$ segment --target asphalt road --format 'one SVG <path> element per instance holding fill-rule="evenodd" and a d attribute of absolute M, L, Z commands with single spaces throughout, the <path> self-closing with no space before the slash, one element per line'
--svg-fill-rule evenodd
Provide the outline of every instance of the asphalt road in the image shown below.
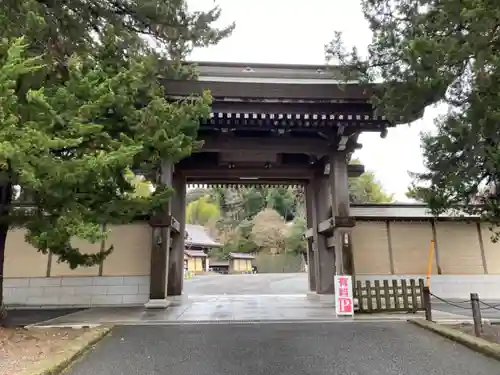
<path fill-rule="evenodd" d="M 350 375 L 488 375 L 498 374 L 498 362 L 408 323 L 338 323 L 326 324 L 252 324 L 240 325 L 232 324 L 117 327 L 110 337 L 105 338 L 97 347 L 68 371 L 69 375 L 233 375 L 323 375 L 327 374 Z"/>

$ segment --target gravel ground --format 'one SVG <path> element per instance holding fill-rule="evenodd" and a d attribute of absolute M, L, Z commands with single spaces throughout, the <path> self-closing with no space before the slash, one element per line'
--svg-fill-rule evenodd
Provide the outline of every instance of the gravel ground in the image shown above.
<path fill-rule="evenodd" d="M 50 309 L 45 309 L 41 308 L 39 309 L 8 309 L 7 311 L 6 326 L 11 327 L 22 327 L 28 325 L 33 324 L 52 319 L 76 312 L 86 310 L 83 308 L 72 308 Z"/>
<path fill-rule="evenodd" d="M 500 326 L 488 324 L 484 324 L 481 336 L 484 339 L 496 343 L 500 344 Z M 462 324 L 453 326 L 452 327 L 461 331 L 469 334 L 475 336 L 474 326 L 471 324 Z"/>
<path fill-rule="evenodd" d="M 35 364 L 40 361 L 48 358 L 64 350 L 68 342 L 82 335 L 89 330 L 53 329 L 37 329 L 29 330 L 21 328 L 11 329 L 0 328 L 0 375 L 15 375 Z"/>

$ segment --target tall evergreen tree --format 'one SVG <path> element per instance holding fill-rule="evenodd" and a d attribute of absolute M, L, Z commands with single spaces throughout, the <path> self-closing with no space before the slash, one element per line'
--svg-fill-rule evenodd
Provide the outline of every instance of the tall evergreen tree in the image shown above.
<path fill-rule="evenodd" d="M 347 77 L 355 75 L 362 80 L 382 81 L 383 87 L 374 97 L 374 104 L 394 121 L 410 121 L 422 113 L 426 106 L 439 102 L 448 107 L 448 112 L 436 120 L 436 131 L 422 135 L 423 156 L 427 172 L 415 175 L 416 180 L 410 195 L 425 200 L 436 215 L 452 207 L 457 207 L 469 213 L 479 214 L 486 220 L 499 223 L 500 215 L 500 124 L 499 120 L 500 106 L 500 3 L 486 0 L 424 0 L 418 1 L 396 0 L 362 0 L 364 14 L 370 25 L 373 35 L 366 60 L 359 57 L 356 50 L 347 53 L 339 33 L 327 47 L 327 57 L 340 62 Z"/>
<path fill-rule="evenodd" d="M 212 26 L 219 18 L 222 12 L 218 6 L 206 12 L 193 12 L 189 10 L 186 0 L 138 0 L 134 1 L 122 0 L 67 0 L 63 1 L 45 0 L 5 0 L 0 3 L 0 18 L 2 27 L 0 37 L 16 37 L 25 36 L 30 43 L 30 49 L 36 54 L 44 53 L 63 62 L 74 52 L 90 53 L 104 31 L 110 25 L 131 35 L 140 36 L 144 45 L 153 43 L 159 55 L 178 61 L 185 60 L 194 48 L 210 46 L 229 36 L 234 29 L 234 24 L 219 29 Z M 123 50 L 127 48 L 127 39 L 117 46 Z"/>
<path fill-rule="evenodd" d="M 372 203 L 391 203 L 393 200 L 393 195 L 389 194 L 385 192 L 382 185 L 377 181 L 374 172 L 367 171 L 359 177 L 349 179 L 349 184 L 350 202 L 355 204 Z"/>
<path fill-rule="evenodd" d="M 167 101 L 162 83 L 165 78 L 193 78 L 194 70 L 182 63 L 194 47 L 212 45 L 231 33 L 234 25 L 221 29 L 211 27 L 221 13 L 217 7 L 208 12 L 189 12 L 185 0 L 129 1 L 81 1 L 7 0 L 0 4 L 0 125 L 0 159 L 2 167 L 1 191 L 0 260 L 0 311 L 3 306 L 2 289 L 3 262 L 8 229 L 13 225 L 23 225 L 28 229 L 27 240 L 43 253 L 50 251 L 61 261 L 66 262 L 72 267 L 93 265 L 101 261 L 112 249 L 99 254 L 83 254 L 69 242 L 75 236 L 94 242 L 105 236 L 101 224 L 126 222 L 138 214 L 153 214 L 162 207 L 172 192 L 157 182 L 154 195 L 134 195 L 135 185 L 129 170 L 139 169 L 157 172 L 162 160 L 176 161 L 189 154 L 195 146 L 199 121 L 209 113 L 210 97 L 208 93 L 176 103 Z M 19 184 L 32 197 L 33 209 L 29 211 L 14 210 L 11 205 L 13 184 Z"/>

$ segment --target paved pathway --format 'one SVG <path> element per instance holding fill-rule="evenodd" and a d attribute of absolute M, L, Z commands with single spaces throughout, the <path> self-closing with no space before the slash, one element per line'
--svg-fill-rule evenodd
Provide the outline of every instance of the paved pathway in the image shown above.
<path fill-rule="evenodd" d="M 363 323 L 300 324 L 183 325 L 144 327 L 119 327 L 89 354 L 69 370 L 68 375 L 215 375 L 329 375 L 487 375 L 498 374 L 499 365 L 497 361 L 490 359 L 419 328 L 405 323 Z"/>
<path fill-rule="evenodd" d="M 174 300 L 172 305 L 166 310 L 153 310 L 145 311 L 143 307 L 129 308 L 94 308 L 53 320 L 50 324 L 57 325 L 61 324 L 96 323 L 135 324 L 186 323 L 220 321 L 236 321 L 329 320 L 336 319 L 332 301 L 325 301 L 307 299 L 307 273 L 297 274 L 261 274 L 239 275 L 214 275 L 200 276 L 184 281 L 184 295 L 180 298 Z"/>
<path fill-rule="evenodd" d="M 225 294 L 248 295 L 265 294 L 263 295 L 282 294 L 306 294 L 308 291 L 308 278 L 307 273 L 293 273 L 287 274 L 283 273 L 271 274 L 266 274 L 261 274 L 223 275 L 215 275 L 199 276 L 192 279 L 185 280 L 183 293 L 187 295 L 221 295 Z"/>
<path fill-rule="evenodd" d="M 40 325 L 65 326 L 88 324 L 142 325 L 188 324 L 218 322 L 226 323 L 243 322 L 281 322 L 340 321 L 353 320 L 349 317 L 341 318 L 336 317 L 332 302 L 325 302 L 309 299 L 303 295 L 215 295 L 211 296 L 194 296 L 175 303 L 166 310 L 151 310 L 145 311 L 143 307 L 115 308 L 93 308 L 41 323 Z M 423 316 L 423 314 L 379 314 L 375 317 L 368 315 L 357 315 L 354 319 L 360 321 L 405 321 L 410 317 Z M 436 319 L 451 319 L 455 316 L 443 313 L 433 317 Z"/>
<path fill-rule="evenodd" d="M 330 321 L 337 320 L 333 306 L 333 299 L 324 301 L 307 298 L 307 274 L 257 274 L 255 275 L 220 275 L 196 277 L 185 281 L 185 295 L 176 301 L 166 310 L 153 310 L 145 311 L 143 307 L 121 308 L 94 308 L 68 315 L 42 324 L 59 325 L 93 324 L 104 323 L 131 325 L 196 323 L 217 321 L 222 322 L 258 321 L 262 322 L 305 321 Z M 410 315 L 404 313 L 400 314 L 370 316 L 364 315 L 357 315 L 355 320 L 406 320 Z M 433 319 L 452 319 L 457 317 L 451 314 L 436 312 Z"/>

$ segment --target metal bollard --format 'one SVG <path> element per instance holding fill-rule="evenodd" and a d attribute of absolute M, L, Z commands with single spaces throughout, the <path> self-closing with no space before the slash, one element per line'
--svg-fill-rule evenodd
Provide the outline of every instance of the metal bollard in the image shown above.
<path fill-rule="evenodd" d="M 423 290 L 423 303 L 425 310 L 425 319 L 428 321 L 432 321 L 432 310 L 431 301 L 430 288 L 426 285 Z"/>
<path fill-rule="evenodd" d="M 476 337 L 480 337 L 482 333 L 482 321 L 480 307 L 479 301 L 479 297 L 477 293 L 471 293 L 470 296 L 474 326 L 474 330 Z"/>

